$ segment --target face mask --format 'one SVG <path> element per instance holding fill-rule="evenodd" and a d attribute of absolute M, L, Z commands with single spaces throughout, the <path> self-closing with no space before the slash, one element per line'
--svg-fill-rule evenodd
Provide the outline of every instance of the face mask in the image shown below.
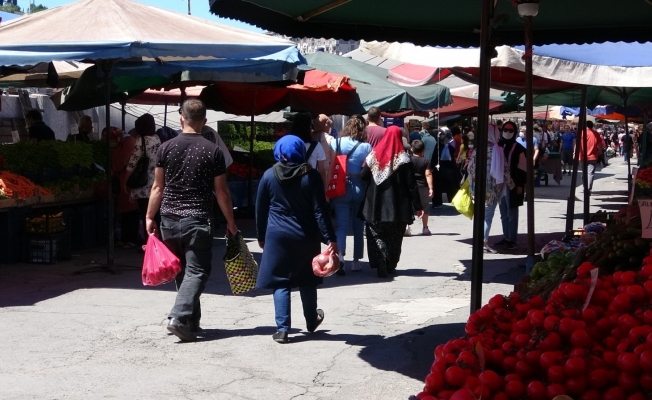
<path fill-rule="evenodd" d="M 514 136 L 514 132 L 502 132 L 502 137 L 507 140 L 511 140 Z"/>
<path fill-rule="evenodd" d="M 524 138 L 525 137 L 525 133 L 523 132 L 519 132 L 519 136 L 520 138 Z"/>
<path fill-rule="evenodd" d="M 469 149 L 474 149 L 475 146 L 471 144 L 470 146 L 469 144 Z"/>

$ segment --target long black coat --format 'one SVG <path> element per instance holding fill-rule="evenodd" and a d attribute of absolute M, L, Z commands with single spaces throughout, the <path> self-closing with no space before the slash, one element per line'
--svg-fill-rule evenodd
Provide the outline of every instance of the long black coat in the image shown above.
<path fill-rule="evenodd" d="M 365 221 L 373 223 L 380 222 L 403 222 L 407 224 L 412 224 L 415 210 L 423 210 L 418 191 L 414 170 L 412 163 L 401 164 L 398 169 L 378 186 L 373 179 L 370 168 L 365 166 L 360 175 L 363 180 L 369 181 L 362 207 L 360 215 Z"/>
<path fill-rule="evenodd" d="M 257 239 L 265 244 L 257 282 L 257 286 L 272 289 L 285 286 L 315 286 L 322 283 L 322 278 L 313 275 L 311 263 L 313 258 L 321 252 L 320 243 L 336 242 L 336 236 L 333 228 L 325 198 L 324 187 L 320 174 L 315 170 L 311 170 L 306 174 L 282 185 L 273 174 L 273 167 L 265 172 L 259 184 L 256 206 Z"/>

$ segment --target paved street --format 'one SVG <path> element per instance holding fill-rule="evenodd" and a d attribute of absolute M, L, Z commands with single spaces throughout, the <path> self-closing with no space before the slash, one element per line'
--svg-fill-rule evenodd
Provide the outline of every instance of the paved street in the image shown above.
<path fill-rule="evenodd" d="M 138 269 L 123 269 L 116 276 L 102 272 L 74 273 L 104 258 L 104 249 L 76 253 L 71 261 L 54 265 L 1 265 L 0 289 L 0 399 L 256 399 L 277 400 L 300 399 L 405 399 L 420 391 L 433 359 L 434 346 L 461 334 L 469 312 L 472 222 L 447 205 L 429 219 L 433 236 L 405 238 L 398 277 L 380 281 L 364 262 L 362 272 L 327 278 L 319 291 L 319 306 L 325 310 L 325 321 L 314 335 L 306 333 L 297 292 L 292 295 L 294 326 L 289 345 L 276 344 L 270 337 L 275 331 L 272 296 L 262 289 L 248 296 L 232 297 L 221 260 L 224 250 L 224 240 L 215 239 L 213 274 L 202 298 L 204 338 L 195 343 L 180 343 L 164 329 L 175 294 L 173 283 L 154 288 L 142 286 Z M 526 208 L 521 207 L 519 249 L 508 254 L 486 255 L 484 266 L 483 302 L 496 293 L 508 294 L 524 272 Z M 535 205 L 538 250 L 549 240 L 562 238 L 571 176 L 565 176 L 559 187 L 551 178 L 551 186 L 537 188 Z M 627 167 L 618 159 L 596 174 L 591 210 L 616 210 L 626 203 Z M 253 253 L 260 256 L 251 220 L 238 220 Z M 118 250 L 116 263 L 139 267 L 142 259 L 131 250 Z M 500 215 L 496 211 L 491 240 L 500 240 Z M 581 226 L 583 202 L 576 202 L 576 227 Z M 421 231 L 419 222 L 412 230 Z M 582 200 L 581 187 L 576 194 Z"/>

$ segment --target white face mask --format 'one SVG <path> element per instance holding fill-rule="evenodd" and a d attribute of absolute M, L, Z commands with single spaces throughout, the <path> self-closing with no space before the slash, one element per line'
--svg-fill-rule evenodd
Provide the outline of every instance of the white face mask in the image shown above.
<path fill-rule="evenodd" d="M 474 149 L 475 146 L 472 144 L 470 146 L 469 144 L 469 149 Z"/>
<path fill-rule="evenodd" d="M 506 139 L 507 140 L 511 140 L 514 136 L 514 132 L 502 132 L 502 137 Z"/>
<path fill-rule="evenodd" d="M 519 136 L 520 138 L 524 138 L 525 137 L 525 133 L 523 132 L 519 132 Z"/>

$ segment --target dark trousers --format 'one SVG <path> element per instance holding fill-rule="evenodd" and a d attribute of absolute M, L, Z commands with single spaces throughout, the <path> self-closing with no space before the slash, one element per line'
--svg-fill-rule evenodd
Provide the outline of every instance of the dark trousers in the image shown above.
<path fill-rule="evenodd" d="M 213 238 L 210 224 L 205 220 L 190 217 L 180 218 L 169 216 L 163 216 L 160 227 L 162 238 L 167 247 L 181 260 L 182 270 L 175 279 L 178 293 L 173 307 L 169 314 L 169 318 L 175 318 L 183 323 L 198 324 L 201 317 L 200 298 L 211 272 Z"/>
<path fill-rule="evenodd" d="M 275 289 L 273 294 L 275 310 L 275 319 L 278 331 L 289 331 L 291 328 L 291 287 L 281 287 Z M 313 327 L 317 320 L 317 286 L 304 286 L 299 288 L 303 309 L 304 316 L 307 324 L 307 329 Z"/>
<path fill-rule="evenodd" d="M 366 227 L 366 233 L 370 268 L 379 268 L 379 274 L 390 272 L 395 270 L 400 259 L 403 237 L 407 224 L 404 222 L 383 222 L 371 223 L 367 222 Z"/>

